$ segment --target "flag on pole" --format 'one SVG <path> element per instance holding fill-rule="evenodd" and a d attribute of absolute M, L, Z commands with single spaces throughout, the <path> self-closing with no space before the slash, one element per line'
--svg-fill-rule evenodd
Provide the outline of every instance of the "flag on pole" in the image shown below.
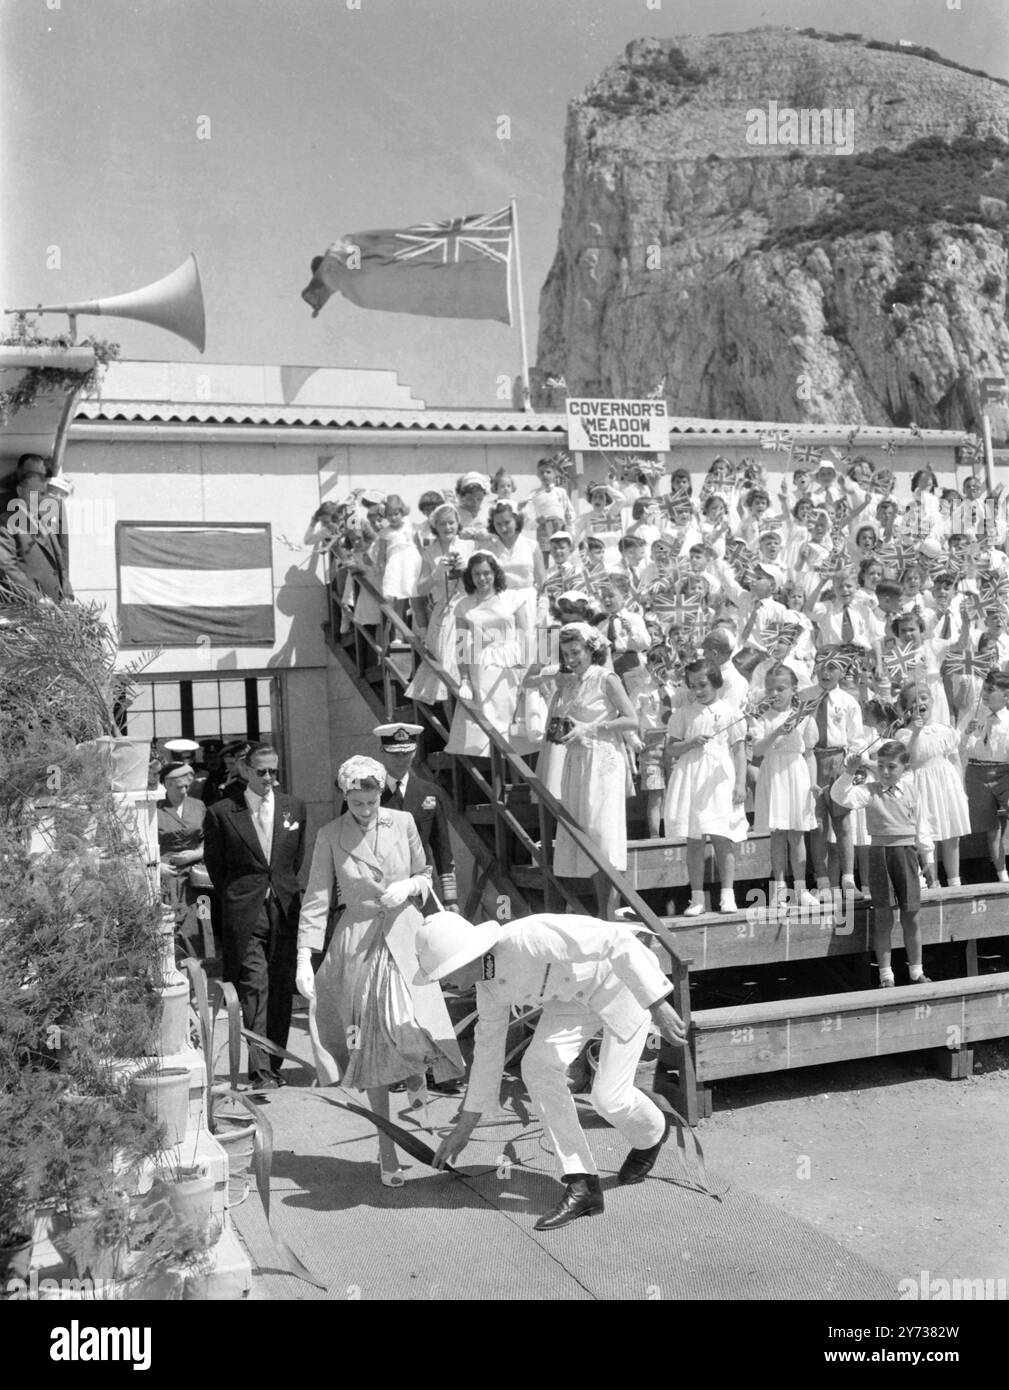
<path fill-rule="evenodd" d="M 184 525 L 123 522 L 117 526 L 117 558 L 119 593 L 119 632 L 121 645 L 174 647 L 274 645 L 274 613 L 270 525 Z"/>
<path fill-rule="evenodd" d="M 467 319 L 489 319 L 512 325 L 510 272 L 514 230 L 511 207 L 493 213 L 418 224 L 400 229 L 380 229 L 355 233 L 330 246 L 323 256 L 312 259 L 312 280 L 302 294 L 316 317 L 333 293 L 339 293 L 360 307 L 408 314 Z"/>

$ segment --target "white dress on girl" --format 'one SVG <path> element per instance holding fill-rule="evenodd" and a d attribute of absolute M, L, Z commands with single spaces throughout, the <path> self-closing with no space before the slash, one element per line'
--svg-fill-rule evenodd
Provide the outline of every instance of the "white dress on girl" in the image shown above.
<path fill-rule="evenodd" d="M 425 646 L 454 679 L 459 680 L 457 636 L 454 618 L 455 608 L 465 595 L 461 574 L 450 575 L 447 567 L 438 563 L 443 554 L 439 544 L 435 543 L 426 549 L 422 558 L 422 579 L 434 578 L 429 594 L 433 604 L 425 638 Z M 422 662 L 405 692 L 405 698 L 426 704 L 435 704 L 448 698 L 448 688 L 427 662 Z M 473 542 L 456 538 L 450 548 L 450 553 L 458 556 L 460 566 L 465 564 L 473 550 Z"/>
<path fill-rule="evenodd" d="M 574 742 L 565 745 L 559 800 L 618 871 L 627 869 L 626 801 L 629 769 L 621 733 L 598 727 L 588 743 Z M 621 713 L 612 703 L 605 684 L 613 672 L 593 663 L 580 677 L 571 673 L 560 674 L 551 713 L 591 724 L 613 718 Z M 598 869 L 563 827 L 558 825 L 552 870 L 559 876 L 591 877 Z"/>
<path fill-rule="evenodd" d="M 934 720 L 921 729 L 911 757 L 911 771 L 929 836 L 936 842 L 965 835 L 970 832 L 970 819 L 967 799 L 962 780 L 958 755 L 960 736 L 956 729 Z M 913 730 L 903 727 L 895 736 L 909 747 Z"/>
<path fill-rule="evenodd" d="M 399 527 L 387 527 L 380 533 L 379 542 L 378 563 L 381 570 L 381 590 L 385 599 L 401 599 L 415 597 L 417 593 L 417 583 L 420 576 L 422 556 L 420 551 L 414 543 L 412 528 L 405 522 Z"/>
<path fill-rule="evenodd" d="M 817 744 L 816 720 L 806 717 L 792 731 L 776 739 L 764 756 L 757 773 L 754 801 L 754 833 L 763 834 L 773 830 L 788 831 L 806 831 L 816 828 L 815 799 L 806 755 Z M 787 710 L 770 710 L 755 720 L 752 729 L 752 742 L 757 743 L 785 723 L 793 711 Z"/>
<path fill-rule="evenodd" d="M 693 701 L 673 711 L 667 729 L 668 738 L 675 742 L 702 736 L 709 736 L 703 747 L 691 749 L 675 761 L 667 785 L 664 812 L 665 835 L 669 838 L 700 839 L 709 835 L 721 836 L 737 843 L 747 840 L 748 828 L 742 804 L 734 805 L 733 794 L 736 778 L 732 749 L 745 739 L 745 722 L 734 707 L 719 698 L 706 707 Z"/>

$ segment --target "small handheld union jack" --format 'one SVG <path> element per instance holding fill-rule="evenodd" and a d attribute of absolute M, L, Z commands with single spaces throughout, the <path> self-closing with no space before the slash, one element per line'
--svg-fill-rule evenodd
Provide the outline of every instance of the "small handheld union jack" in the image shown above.
<path fill-rule="evenodd" d="M 887 455 L 894 455 L 896 452 L 898 447 L 896 441 L 891 438 L 885 442 L 880 446 L 881 452 Z"/>
<path fill-rule="evenodd" d="M 846 546 L 842 545 L 834 547 L 821 565 L 817 566 L 817 572 L 836 581 L 842 578 L 853 569 L 852 560 Z"/>
<path fill-rule="evenodd" d="M 966 435 L 964 441 L 960 446 L 961 457 L 966 461 L 972 461 L 980 459 L 983 455 L 983 444 L 976 434 L 971 433 Z"/>
<path fill-rule="evenodd" d="M 792 436 L 785 431 L 767 431 L 760 435 L 760 448 L 764 450 L 791 453 L 793 446 Z"/>
<path fill-rule="evenodd" d="M 786 732 L 793 732 L 805 718 L 815 716 L 816 712 L 827 697 L 827 692 L 817 688 L 795 696 L 792 710 L 785 721 L 783 727 Z"/>
<path fill-rule="evenodd" d="M 784 646 L 789 651 L 793 648 L 798 639 L 801 632 L 801 626 L 795 623 L 781 620 L 769 622 L 759 629 L 760 644 L 765 650 L 770 651 L 777 647 Z"/>
<path fill-rule="evenodd" d="M 793 462 L 798 466 L 807 467 L 816 467 L 823 460 L 823 449 L 816 446 L 806 445 L 793 448 L 792 455 Z"/>
<path fill-rule="evenodd" d="M 699 597 L 666 593 L 651 594 L 648 599 L 648 605 L 656 616 L 669 627 L 681 629 L 694 628 L 699 624 L 704 610 Z"/>
<path fill-rule="evenodd" d="M 924 653 L 910 642 L 905 644 L 895 644 L 882 652 L 883 663 L 891 680 L 898 680 L 902 682 L 923 678 L 925 673 Z"/>
<path fill-rule="evenodd" d="M 978 593 L 983 603 L 987 606 L 994 604 L 1004 604 L 1009 598 L 1009 579 L 995 573 L 982 573 L 977 576 Z"/>
<path fill-rule="evenodd" d="M 943 663 L 942 672 L 951 676 L 971 677 L 977 675 L 984 676 L 988 674 L 995 664 L 995 654 L 990 652 L 979 653 L 967 649 L 959 651 L 950 651 Z"/>

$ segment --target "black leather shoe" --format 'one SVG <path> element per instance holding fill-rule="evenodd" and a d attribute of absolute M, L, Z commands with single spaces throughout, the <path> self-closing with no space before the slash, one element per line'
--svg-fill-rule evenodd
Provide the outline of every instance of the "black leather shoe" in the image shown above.
<path fill-rule="evenodd" d="M 278 1081 L 272 1073 L 260 1073 L 250 1075 L 249 1080 L 250 1089 L 254 1091 L 261 1091 L 265 1090 L 276 1089 L 278 1085 Z"/>
<path fill-rule="evenodd" d="M 429 1092 L 452 1097 L 457 1097 L 463 1095 L 466 1089 L 465 1083 L 455 1078 L 441 1082 L 427 1081 L 427 1088 Z"/>
<path fill-rule="evenodd" d="M 619 1170 L 618 1183 L 622 1185 L 631 1185 L 644 1181 L 656 1163 L 660 1151 L 668 1136 L 670 1128 L 669 1118 L 665 1117 L 665 1129 L 661 1139 L 654 1145 L 646 1149 L 632 1149 Z"/>
<path fill-rule="evenodd" d="M 604 1199 L 598 1175 L 581 1175 L 564 1179 L 567 1191 L 558 1205 L 535 1223 L 535 1230 L 551 1230 L 559 1228 L 580 1217 L 601 1214 L 604 1209 Z"/>
<path fill-rule="evenodd" d="M 287 1079 L 278 1069 L 272 1073 L 273 1081 L 278 1088 L 286 1087 L 288 1083 Z"/>

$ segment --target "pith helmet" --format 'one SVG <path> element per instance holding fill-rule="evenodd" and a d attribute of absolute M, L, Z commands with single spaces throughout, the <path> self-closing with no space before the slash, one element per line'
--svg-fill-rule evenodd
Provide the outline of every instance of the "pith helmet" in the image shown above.
<path fill-rule="evenodd" d="M 416 941 L 419 969 L 413 980 L 413 984 L 427 984 L 444 978 L 454 970 L 482 956 L 494 946 L 507 925 L 493 920 L 475 926 L 456 913 L 440 912 L 427 917 L 417 932 Z"/>

